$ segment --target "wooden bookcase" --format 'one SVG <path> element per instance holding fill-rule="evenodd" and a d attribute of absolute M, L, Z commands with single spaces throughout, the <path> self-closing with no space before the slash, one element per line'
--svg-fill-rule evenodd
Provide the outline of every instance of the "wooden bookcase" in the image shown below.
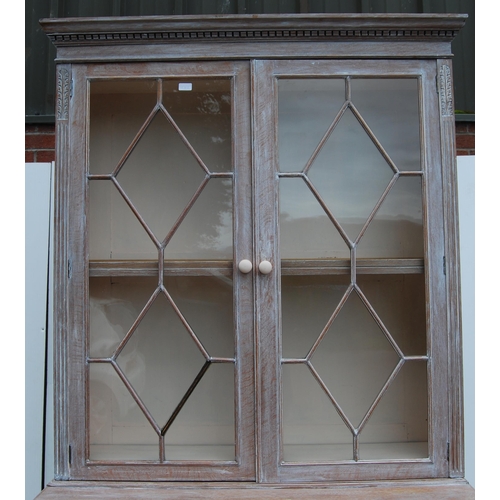
<path fill-rule="evenodd" d="M 55 285 L 56 477 L 40 498 L 191 498 L 190 494 L 234 498 L 295 498 L 307 489 L 309 498 L 363 498 L 369 489 L 385 498 L 400 498 L 411 491 L 418 498 L 473 498 L 473 491 L 463 479 L 463 426 L 453 100 L 450 43 L 467 17 L 462 15 L 262 15 L 238 16 L 49 19 L 40 23 L 57 48 L 56 278 Z"/>

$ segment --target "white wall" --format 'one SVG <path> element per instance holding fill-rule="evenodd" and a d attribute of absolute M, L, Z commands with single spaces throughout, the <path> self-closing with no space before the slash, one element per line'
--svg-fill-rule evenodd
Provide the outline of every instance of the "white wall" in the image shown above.
<path fill-rule="evenodd" d="M 475 217 L 475 156 L 458 156 L 457 160 L 460 237 L 461 281 L 462 309 L 463 355 L 464 369 L 465 451 L 465 476 L 471 485 L 475 487 L 475 365 Z"/>
<path fill-rule="evenodd" d="M 46 375 L 45 367 L 47 338 L 47 314 L 48 268 L 49 256 L 52 167 L 51 163 L 32 163 L 25 165 L 25 496 L 27 500 L 33 499 L 40 491 L 43 480 L 43 445 L 45 421 L 44 411 Z M 54 443 L 50 442 L 46 444 L 52 449 Z"/>

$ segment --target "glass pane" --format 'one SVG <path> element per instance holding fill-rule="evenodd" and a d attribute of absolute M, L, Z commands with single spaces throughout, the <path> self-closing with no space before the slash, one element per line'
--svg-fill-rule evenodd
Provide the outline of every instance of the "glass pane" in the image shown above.
<path fill-rule="evenodd" d="M 181 137 L 163 114 L 159 111 L 139 141 L 117 176 L 118 181 L 140 214 L 159 240 L 163 240 L 186 207 L 205 177 L 205 173 L 189 149 L 183 142 Z"/>
<path fill-rule="evenodd" d="M 357 294 L 353 292 L 349 297 L 316 351 L 312 357 L 312 364 L 354 427 L 359 425 L 388 378 L 398 363 L 399 357 Z"/>
<path fill-rule="evenodd" d="M 310 371 L 305 365 L 282 365 L 283 394 L 283 460 L 289 462 L 318 462 L 342 460 L 353 460 L 353 439 L 352 434 L 340 417 L 332 403 Z"/>
<path fill-rule="evenodd" d="M 164 426 L 178 407 L 207 361 L 189 331 L 162 292 L 151 302 L 157 286 L 157 277 L 115 277 L 111 278 L 91 278 L 90 283 L 90 352 L 92 358 L 117 356 L 115 360 L 160 429 Z M 173 445 L 171 459 L 181 459 L 185 456 L 197 460 L 214 459 L 234 460 L 234 363 L 229 360 L 234 359 L 233 295 L 230 277 L 165 277 L 165 286 L 200 343 L 208 350 L 210 356 L 229 359 L 224 364 L 213 363 L 190 395 L 165 436 L 167 445 Z M 117 379 L 116 386 L 130 396 L 129 413 L 141 421 L 145 417 L 121 380 Z M 102 404 L 100 396 L 91 400 L 90 414 L 111 413 L 111 409 L 101 409 Z M 138 436 L 128 438 L 135 443 L 143 443 L 141 427 Z M 127 334 L 129 338 L 122 350 L 117 350 Z M 159 458 L 158 440 L 156 440 L 154 460 Z M 142 318 L 133 331 L 131 329 L 141 314 Z M 185 451 L 177 448 L 183 443 L 188 447 Z M 129 458 L 142 459 L 142 450 L 138 456 Z M 147 426 L 155 433 L 151 425 L 146 421 Z M 99 375 L 100 369 L 93 369 Z"/>
<path fill-rule="evenodd" d="M 159 438 L 154 430 L 111 365 L 99 363 L 89 363 L 89 395 L 90 399 L 89 428 L 90 460 L 159 460 Z"/>
<path fill-rule="evenodd" d="M 90 260 L 98 260 L 121 259 L 125 260 L 158 259 L 158 250 L 154 243 L 135 215 L 130 209 L 122 196 L 110 180 L 90 180 L 89 185 L 89 219 L 88 224 L 89 232 Z"/>
<path fill-rule="evenodd" d="M 345 79 L 279 79 L 278 84 L 278 135 L 280 172 L 293 172 L 302 171 L 310 158 L 316 147 L 340 110 L 345 100 Z"/>
<path fill-rule="evenodd" d="M 211 172 L 227 172 L 232 171 L 231 110 L 231 80 L 215 80 L 186 79 L 182 80 L 163 80 L 163 104 L 197 153 Z"/>
<path fill-rule="evenodd" d="M 90 346 L 89 351 L 91 357 L 111 357 L 133 323 L 139 312 L 134 313 L 127 305 L 120 296 L 120 292 L 123 288 L 114 284 L 110 278 L 105 277 L 103 278 L 93 278 L 89 280 L 90 309 L 89 313 L 90 319 Z"/>
<path fill-rule="evenodd" d="M 165 259 L 218 259 L 233 260 L 233 198 L 232 179 L 214 178 L 210 179 L 167 245 L 165 252 Z"/>
<path fill-rule="evenodd" d="M 305 358 L 339 305 L 351 282 L 349 248 L 307 184 L 307 179 L 352 242 L 356 242 L 357 274 L 354 288 L 310 358 L 310 362 L 354 428 L 358 428 L 401 359 L 384 332 L 384 327 L 405 356 L 426 355 L 425 276 L 421 269 L 423 260 L 405 263 L 396 259 L 424 259 L 422 181 L 420 174 L 399 177 L 382 200 L 384 193 L 396 175 L 387 156 L 402 170 L 421 171 L 418 79 L 373 79 L 352 77 L 350 81 L 307 79 L 278 81 L 279 103 L 278 141 L 280 172 L 301 172 L 311 159 L 305 178 L 280 177 L 280 258 L 288 260 L 282 263 L 281 298 L 283 417 L 284 460 L 296 461 L 353 460 L 352 433 L 305 364 L 297 361 Z M 427 398 L 426 380 L 404 385 L 410 371 L 407 363 L 362 430 L 361 459 L 427 456 L 426 429 L 410 441 L 419 443 L 412 452 L 407 445 L 411 438 L 400 439 L 400 431 L 410 420 L 400 415 L 399 389 L 409 398 L 414 388 L 423 400 Z M 329 135 L 325 134 L 345 102 L 344 82 L 349 88 L 351 101 Z M 333 416 L 311 401 L 315 388 L 326 399 Z M 360 239 L 356 241 L 372 212 L 383 201 Z M 416 420 L 425 427 L 426 403 Z M 416 274 L 404 274 L 404 266 L 411 264 Z M 379 262 L 360 262 L 359 259 L 387 259 Z M 310 156 L 323 139 L 323 144 L 314 158 Z M 370 274 L 382 263 L 381 274 Z M 361 294 L 369 301 L 370 307 L 363 302 Z M 404 440 L 404 450 L 397 449 Z M 386 448 L 376 448 L 379 441 Z"/>
<path fill-rule="evenodd" d="M 357 282 L 360 288 L 405 356 L 427 355 L 426 338 L 426 312 L 425 289 L 425 278 L 423 273 L 417 274 L 372 275 L 366 274 L 357 276 Z"/>
<path fill-rule="evenodd" d="M 235 357 L 234 345 L 233 294 L 233 284 L 231 276 L 203 276 L 195 277 L 180 276 L 176 277 L 165 277 L 164 285 L 187 321 L 211 356 L 231 358 Z"/>
<path fill-rule="evenodd" d="M 179 276 L 175 277 L 165 277 L 164 284 L 179 309 L 211 356 L 234 358 L 233 297 L 232 278 L 224 276 L 218 277 L 203 276 L 197 277 Z M 157 278 L 108 277 L 90 278 L 90 356 L 95 357 L 110 357 L 128 332 L 151 296 L 157 285 Z"/>
<path fill-rule="evenodd" d="M 165 459 L 170 460 L 235 460 L 234 396 L 234 363 L 214 363 L 210 367 L 192 394 L 165 436 Z"/>
<path fill-rule="evenodd" d="M 420 176 L 405 176 L 399 178 L 392 187 L 358 244 L 357 258 L 423 258 L 424 254 L 422 204 L 422 182 Z"/>
<path fill-rule="evenodd" d="M 396 378 L 382 398 L 365 427 L 360 434 L 359 441 L 360 460 L 425 458 L 429 456 L 428 447 L 428 407 L 427 384 L 427 363 L 423 361 L 406 361 Z"/>
<path fill-rule="evenodd" d="M 418 80 L 406 78 L 392 79 L 362 79 L 352 78 L 351 82 L 352 96 L 352 101 L 387 153 L 400 170 L 421 170 L 420 161 L 420 130 L 418 92 Z"/>
<path fill-rule="evenodd" d="M 280 250 L 282 259 L 301 259 L 348 258 L 350 254 L 348 246 L 311 191 L 303 180 L 299 178 L 281 178 L 279 186 L 280 220 Z"/>
<path fill-rule="evenodd" d="M 390 167 L 351 111 L 347 110 L 316 158 L 309 171 L 309 177 L 333 215 L 339 222 L 352 241 L 356 239 L 362 226 L 365 222 L 386 188 L 394 174 Z"/>
<path fill-rule="evenodd" d="M 113 172 L 129 146 L 149 115 L 155 107 L 157 99 L 156 80 L 131 80 L 91 82 L 90 87 L 90 110 L 89 169 L 91 174 L 103 174 Z"/>
<path fill-rule="evenodd" d="M 119 355 L 116 361 L 123 371 L 157 423 L 161 427 L 166 423 L 205 363 L 205 359 L 181 321 L 164 295 L 160 294 L 155 300 Z"/>
<path fill-rule="evenodd" d="M 103 410 L 111 415 L 106 423 L 109 433 L 122 436 L 116 443 L 120 445 L 140 445 L 144 448 L 98 451 L 99 435 L 97 424 L 92 424 L 95 441 L 91 453 L 104 459 L 158 460 L 164 451 L 167 460 L 235 460 L 235 351 L 232 270 L 209 263 L 215 259 L 233 260 L 233 154 L 231 122 L 231 79 L 195 80 L 190 91 L 182 91 L 184 81 L 164 80 L 163 95 L 157 96 L 161 83 L 155 80 L 113 81 L 91 85 L 91 174 L 106 174 L 116 176 L 117 187 L 112 179 L 89 179 L 90 260 L 153 260 L 148 263 L 121 264 L 113 277 L 93 277 L 89 279 L 90 318 L 89 347 L 93 385 L 89 413 L 92 419 Z M 98 399 L 101 381 L 111 377 L 124 394 L 119 401 L 127 399 L 128 408 L 125 416 L 117 416 L 116 426 L 125 431 L 114 429 L 112 398 L 108 392 Z M 166 236 L 164 276 L 141 276 L 155 271 L 163 241 Z M 100 276 L 105 275 L 110 263 L 93 264 Z M 158 433 L 164 434 L 165 449 L 161 451 Z M 209 169 L 225 177 L 214 177 L 206 172 L 204 161 Z M 127 379 L 131 387 L 127 388 L 117 372 Z M 162 103 L 169 112 L 169 116 L 159 107 Z M 120 275 L 135 272 L 135 278 Z M 130 155 L 120 164 L 127 149 Z M 121 424 L 129 418 L 134 425 Z M 116 372 L 110 360 L 116 360 Z M 219 358 L 209 364 L 209 357 Z"/>
<path fill-rule="evenodd" d="M 284 358 L 305 358 L 323 330 L 347 290 L 350 280 L 348 276 L 282 276 L 281 286 L 282 312 L 282 349 Z"/>

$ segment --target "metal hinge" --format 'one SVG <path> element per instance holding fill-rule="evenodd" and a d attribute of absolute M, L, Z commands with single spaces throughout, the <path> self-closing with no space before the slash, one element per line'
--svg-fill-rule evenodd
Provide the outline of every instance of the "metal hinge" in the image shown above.
<path fill-rule="evenodd" d="M 448 463 L 450 459 L 450 444 L 451 443 L 447 442 L 447 459 Z"/>
<path fill-rule="evenodd" d="M 73 96 L 73 79 L 71 79 L 70 82 L 70 100 Z"/>
<path fill-rule="evenodd" d="M 71 445 L 69 445 L 68 450 L 68 462 L 70 466 L 72 463 L 72 449 Z"/>
<path fill-rule="evenodd" d="M 72 265 L 71 260 L 68 259 L 67 269 L 67 273 L 68 279 L 71 279 L 72 275 Z"/>
<path fill-rule="evenodd" d="M 439 75 L 436 75 L 435 79 L 436 85 L 436 91 L 439 95 Z"/>
<path fill-rule="evenodd" d="M 443 256 L 443 274 L 446 275 L 446 256 Z"/>

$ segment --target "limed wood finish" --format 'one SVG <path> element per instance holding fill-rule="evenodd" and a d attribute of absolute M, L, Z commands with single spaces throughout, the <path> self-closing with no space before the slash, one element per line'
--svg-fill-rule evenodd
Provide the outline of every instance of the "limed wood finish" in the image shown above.
<path fill-rule="evenodd" d="M 450 43 L 467 17 L 458 15 L 260 15 L 240 16 L 169 17 L 42 20 L 42 26 L 57 47 L 57 158 L 56 169 L 55 358 L 56 482 L 42 493 L 40 498 L 324 498 L 473 498 L 473 490 L 462 480 L 428 479 L 463 477 L 463 419 L 461 383 L 461 353 L 452 92 Z M 88 212 L 88 87 L 90 81 L 118 78 L 162 78 L 175 77 L 227 77 L 233 79 L 234 242 L 234 261 L 166 261 L 162 273 L 174 276 L 232 275 L 235 286 L 236 372 L 236 458 L 235 462 L 125 463 L 88 462 L 87 418 L 88 276 L 155 276 L 159 270 L 157 261 L 89 261 L 86 219 Z M 426 285 L 429 404 L 429 459 L 330 463 L 283 463 L 280 438 L 280 314 L 280 275 L 350 274 L 350 260 L 279 261 L 276 154 L 276 79 L 283 76 L 301 78 L 352 75 L 364 77 L 417 77 L 420 97 L 425 259 L 358 259 L 356 272 L 374 274 L 423 273 Z M 246 275 L 238 272 L 236 263 L 243 259 L 253 260 L 254 271 Z M 269 260 L 276 272 L 264 276 L 256 270 L 260 261 Z M 392 478 L 400 482 L 341 483 L 337 481 L 386 481 Z M 237 486 L 206 481 L 246 481 Z M 168 481 L 199 481 L 195 483 L 168 484 Z M 139 483 L 97 483 L 113 480 Z M 297 485 L 277 487 L 277 482 Z"/>
<path fill-rule="evenodd" d="M 49 486 L 38 496 L 36 500 L 71 500 L 75 499 L 130 500 L 194 500 L 198 499 L 243 500 L 267 499 L 272 500 L 295 500 L 302 499 L 325 500 L 398 500 L 406 499 L 419 500 L 474 500 L 474 490 L 463 480 L 441 481 L 423 481 L 417 482 L 403 481 L 392 483 L 385 482 L 371 483 L 342 483 L 334 486 L 321 484 L 307 485 L 250 485 L 244 482 L 236 487 L 230 484 L 207 484 L 204 489 L 192 484 L 166 485 L 125 484 L 121 486 L 112 484 L 100 485 L 94 483 L 69 486 L 58 484 Z"/>
<path fill-rule="evenodd" d="M 86 178 L 88 159 L 82 148 L 86 148 L 89 118 L 85 111 L 88 105 L 87 84 L 90 79 L 116 78 L 124 73 L 120 65 L 92 65 L 73 66 L 73 100 L 83 106 L 71 106 L 70 113 L 72 122 L 71 151 L 75 168 L 69 168 L 74 179 L 67 188 L 71 193 L 71 206 L 66 207 L 73 220 L 70 226 L 74 232 L 67 240 L 71 254 L 68 265 L 71 270 L 68 294 L 70 306 L 65 350 L 71 359 L 72 369 L 67 372 L 71 388 L 66 397 L 74 417 L 67 418 L 68 432 L 67 445 L 62 462 L 70 467 L 69 477 L 73 479 L 108 479 L 112 477 L 117 480 L 198 480 L 202 479 L 254 480 L 254 397 L 251 383 L 253 379 L 252 300 L 253 290 L 252 277 L 241 274 L 230 268 L 235 285 L 235 347 L 237 359 L 235 383 L 236 409 L 236 457 L 235 461 L 203 462 L 186 461 L 172 465 L 128 462 L 126 466 L 104 461 L 88 464 L 86 458 L 89 454 L 86 426 L 88 407 L 86 396 L 88 389 L 86 362 L 88 341 L 82 333 L 89 330 L 89 317 L 88 274 L 92 274 L 89 269 L 87 231 L 85 224 L 87 213 L 88 182 Z M 240 62 L 219 62 L 206 62 L 202 67 L 194 63 L 176 63 L 172 64 L 142 63 L 133 66 L 132 75 L 153 78 L 160 74 L 164 77 L 180 75 L 184 77 L 233 77 L 233 143 L 235 225 L 239 228 L 235 256 L 238 261 L 248 256 L 248 249 L 252 247 L 250 174 L 250 120 L 249 111 L 250 99 L 248 65 Z M 217 262 L 212 268 L 208 262 L 204 272 L 217 273 L 221 264 Z"/>
<path fill-rule="evenodd" d="M 258 324 L 262 326 L 258 337 L 261 384 L 259 392 L 262 396 L 261 403 L 262 423 L 259 427 L 263 435 L 260 455 L 262 467 L 259 471 L 264 481 L 312 481 L 320 479 L 332 481 L 339 477 L 355 480 L 412 477 L 439 477 L 447 474 L 446 443 L 441 437 L 447 433 L 447 426 L 439 417 L 448 414 L 446 388 L 438 382 L 446 379 L 447 343 L 444 335 L 431 335 L 428 342 L 433 346 L 428 375 L 431 389 L 429 418 L 433 423 L 429 434 L 431 460 L 400 462 L 396 470 L 393 464 L 375 463 L 348 463 L 332 465 L 282 463 L 279 439 L 270 438 L 281 434 L 281 386 L 279 368 L 275 360 L 280 357 L 280 315 L 274 313 L 279 309 L 280 285 L 278 272 L 259 280 L 257 291 L 257 303 L 273 306 L 259 309 Z M 269 211 L 266 207 L 277 207 L 278 179 L 273 167 L 278 164 L 274 142 L 274 124 L 278 121 L 275 107 L 268 104 L 277 102 L 275 77 L 298 78 L 308 76 L 322 77 L 343 75 L 380 77 L 415 76 L 422 82 L 421 93 L 422 122 L 430 127 L 437 122 L 437 116 L 431 116 L 437 108 L 437 94 L 434 87 L 435 63 L 430 61 L 414 62 L 385 61 L 383 65 L 372 61 L 256 61 L 253 73 L 256 98 L 254 104 L 256 138 L 255 145 L 255 163 L 266 168 L 256 168 L 256 195 L 258 202 L 256 232 L 256 262 L 279 255 L 276 233 L 278 211 Z M 425 241 L 427 261 L 426 274 L 428 304 L 427 309 L 428 332 L 444 332 L 448 328 L 440 307 L 446 303 L 446 292 L 442 263 L 444 248 L 442 221 L 429 210 L 426 214 L 427 235 Z M 423 149 L 429 157 L 424 159 L 424 195 L 428 206 L 442 210 L 442 183 L 438 149 L 429 129 L 425 127 L 422 139 Z"/>

